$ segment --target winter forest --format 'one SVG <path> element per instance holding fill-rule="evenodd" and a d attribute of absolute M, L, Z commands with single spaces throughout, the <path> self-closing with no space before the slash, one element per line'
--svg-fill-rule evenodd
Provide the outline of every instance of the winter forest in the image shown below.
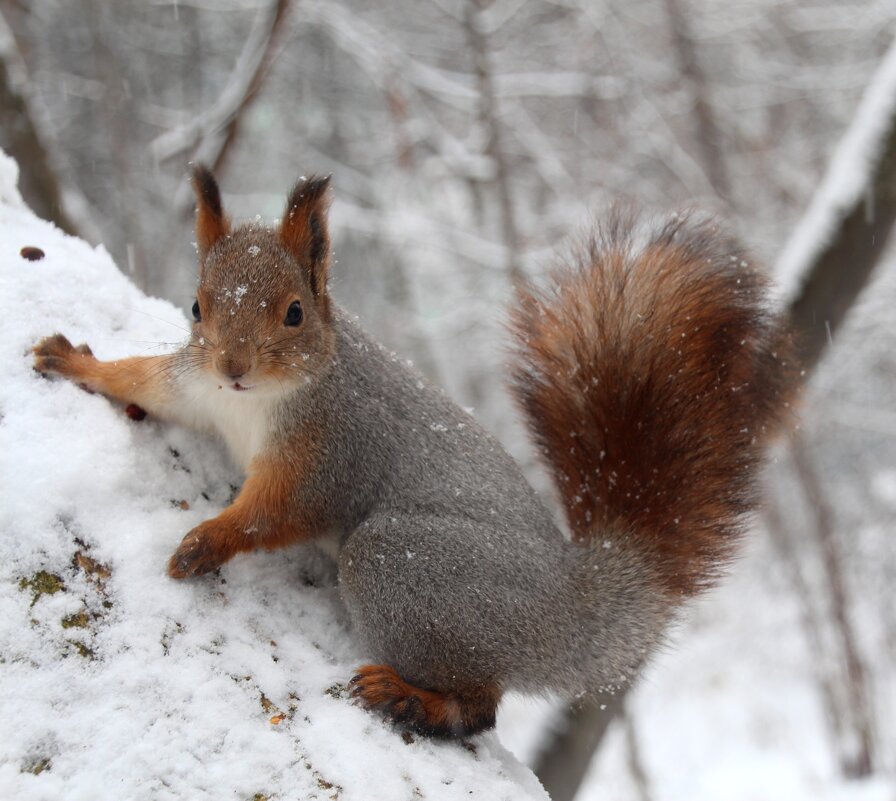
<path fill-rule="evenodd" d="M 0 388 L 0 799 L 78 799 L 552 799 L 556 801 L 893 801 L 896 787 L 896 240 L 896 13 L 894 0 L 233 0 L 0 0 L 0 348 L 7 379 Z M 331 563 L 307 546 L 234 559 L 213 583 L 173 583 L 162 569 L 182 534 L 226 505 L 243 478 L 218 443 L 193 432 L 130 419 L 104 399 L 34 374 L 29 350 L 40 337 L 62 330 L 106 359 L 170 352 L 185 338 L 196 288 L 195 199 L 187 175 L 193 161 L 212 167 L 234 222 L 280 219 L 288 190 L 301 175 L 332 174 L 332 295 L 375 337 L 445 391 L 500 440 L 561 519 L 557 499 L 507 390 L 507 306 L 520 282 L 543 280 L 552 264 L 616 203 L 655 216 L 697 207 L 723 219 L 776 280 L 776 301 L 793 316 L 802 369 L 797 418 L 770 447 L 761 507 L 724 579 L 690 605 L 633 687 L 584 702 L 515 695 L 501 705 L 496 731 L 453 743 L 411 736 L 352 704 L 342 686 L 362 659 L 339 599 Z M 21 258 L 25 247 L 41 249 L 37 262 Z"/>

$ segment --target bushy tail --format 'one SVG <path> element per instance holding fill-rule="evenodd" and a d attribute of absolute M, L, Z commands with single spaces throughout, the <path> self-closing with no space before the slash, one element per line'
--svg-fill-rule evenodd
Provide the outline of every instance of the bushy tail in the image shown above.
<path fill-rule="evenodd" d="M 787 326 L 769 310 L 767 280 L 737 243 L 711 221 L 678 216 L 656 231 L 640 231 L 618 213 L 569 262 L 557 268 L 547 289 L 527 291 L 511 319 L 516 342 L 512 387 L 562 496 L 573 536 L 580 541 L 609 537 L 623 538 L 622 546 L 641 549 L 668 592 L 675 596 L 692 595 L 710 582 L 725 562 L 755 498 L 756 477 L 764 441 L 787 408 L 792 372 Z"/>

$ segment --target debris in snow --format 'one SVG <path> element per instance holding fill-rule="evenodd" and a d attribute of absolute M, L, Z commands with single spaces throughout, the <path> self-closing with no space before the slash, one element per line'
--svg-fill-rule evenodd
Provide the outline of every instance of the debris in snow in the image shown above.
<path fill-rule="evenodd" d="M 24 259 L 31 261 L 35 261 L 43 259 L 45 255 L 44 251 L 38 247 L 30 246 L 21 247 L 20 254 Z"/>
<path fill-rule="evenodd" d="M 141 407 L 136 404 L 127 404 L 125 411 L 126 415 L 131 419 L 135 421 L 141 421 L 146 418 L 147 412 Z"/>

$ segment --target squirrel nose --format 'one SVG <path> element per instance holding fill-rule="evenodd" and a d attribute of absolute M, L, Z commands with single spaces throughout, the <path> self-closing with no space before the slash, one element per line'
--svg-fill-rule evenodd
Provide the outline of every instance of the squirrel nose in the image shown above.
<path fill-rule="evenodd" d="M 221 371 L 230 381 L 235 381 L 244 376 L 249 370 L 248 365 L 243 362 L 235 360 L 227 359 L 220 366 Z"/>

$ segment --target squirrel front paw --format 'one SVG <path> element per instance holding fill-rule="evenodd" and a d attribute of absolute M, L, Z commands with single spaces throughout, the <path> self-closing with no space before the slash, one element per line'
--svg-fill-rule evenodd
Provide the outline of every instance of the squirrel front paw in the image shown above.
<path fill-rule="evenodd" d="M 168 563 L 168 573 L 173 578 L 179 579 L 206 574 L 220 567 L 230 556 L 221 545 L 221 532 L 216 528 L 214 519 L 203 523 L 192 530 L 185 536 Z"/>
<path fill-rule="evenodd" d="M 83 344 L 74 347 L 67 338 L 61 334 L 56 334 L 39 341 L 32 349 L 34 356 L 34 369 L 42 374 L 51 375 L 58 375 L 77 380 L 82 372 L 81 368 L 84 359 L 92 359 L 93 355 L 89 345 Z"/>

